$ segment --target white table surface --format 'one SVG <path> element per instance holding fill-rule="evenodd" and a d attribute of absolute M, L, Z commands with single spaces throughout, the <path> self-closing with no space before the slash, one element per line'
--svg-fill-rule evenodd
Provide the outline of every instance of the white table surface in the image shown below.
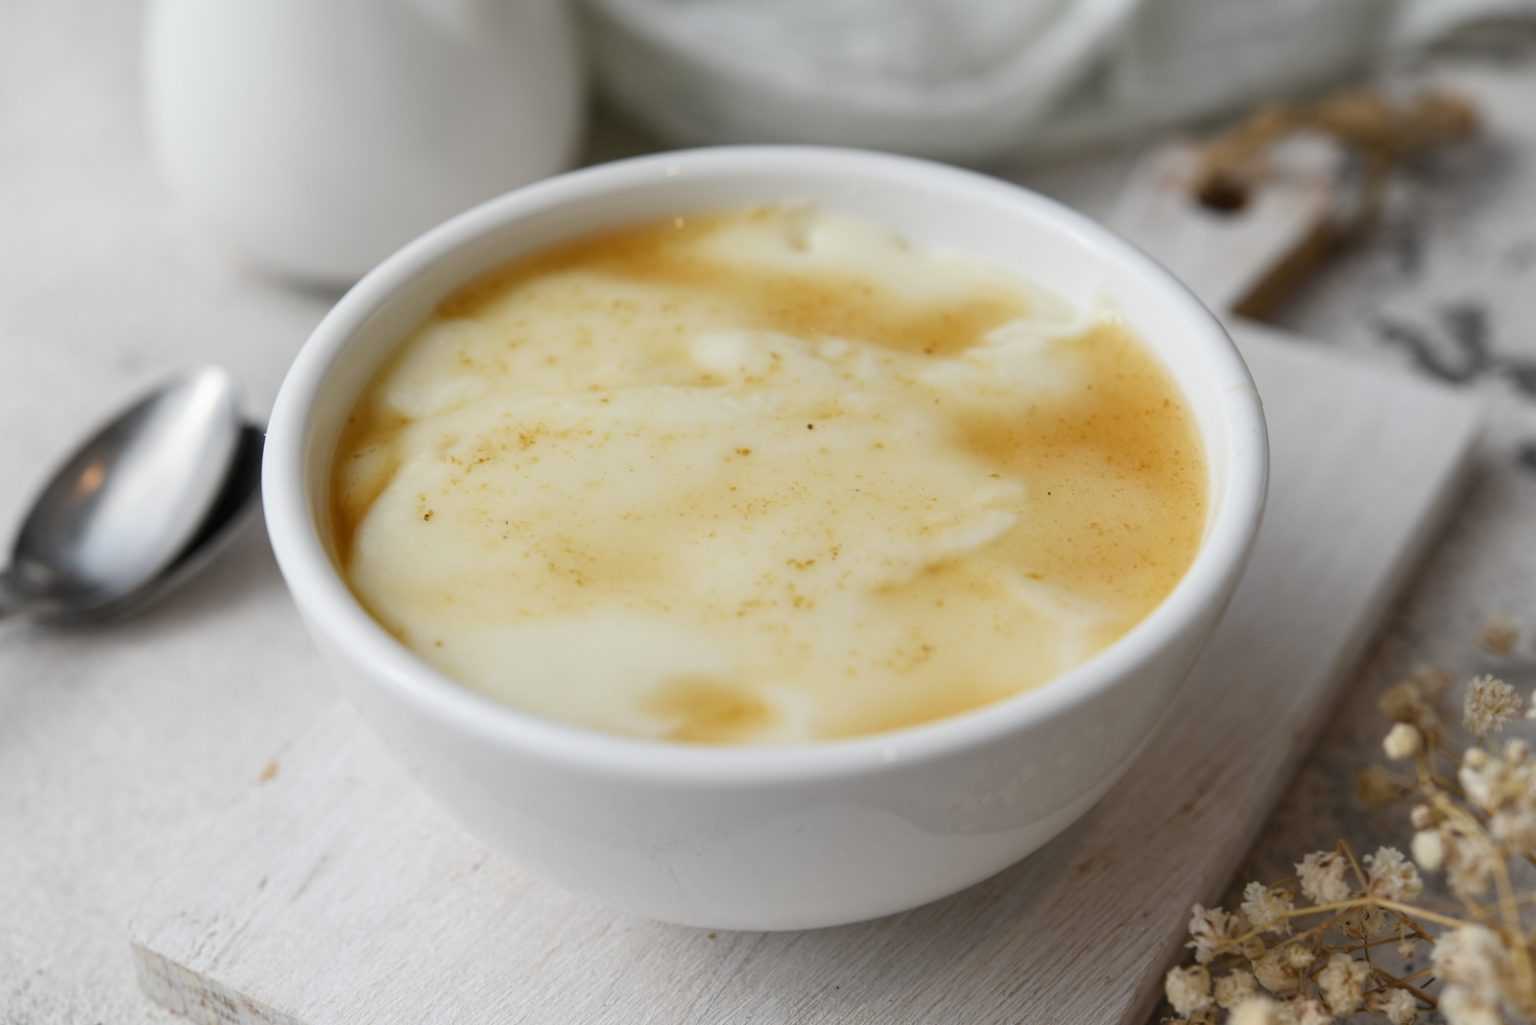
<path fill-rule="evenodd" d="M 54 632 L 15 622 L 0 623 L 0 1024 L 168 1022 L 137 993 L 123 929 L 153 871 L 153 838 L 259 784 L 262 769 L 309 726 L 331 698 L 257 529 L 213 571 L 139 619 L 91 632 Z M 0 0 L 0 480 L 0 533 L 6 532 L 62 448 L 96 417 L 165 372 L 199 360 L 222 362 L 244 382 L 252 415 L 263 415 L 292 355 L 335 296 L 302 290 L 245 272 L 189 221 L 148 161 L 138 107 L 139 4 L 80 0 Z M 1506 608 L 1536 622 L 1536 160 L 1536 76 L 1524 65 L 1458 71 L 1455 77 L 1484 100 L 1497 142 L 1418 178 L 1404 216 L 1374 242 L 1345 258 L 1287 314 L 1287 325 L 1380 360 L 1408 358 L 1387 336 L 1412 337 L 1431 362 L 1487 391 L 1496 411 L 1480 483 L 1398 616 L 1379 657 L 1350 697 L 1261 844 L 1275 866 L 1339 827 L 1362 834 L 1381 825 L 1350 811 L 1347 774 L 1375 748 L 1369 685 L 1414 657 L 1450 657 L 1490 611 Z M 1104 210 L 1125 169 L 1121 157 L 1102 157 L 1020 177 L 1094 212 Z M 1467 357 L 1466 339 L 1481 329 L 1498 360 L 1526 360 L 1512 370 Z M 626 147 L 609 133 L 600 153 Z M 1510 383 L 1527 365 L 1525 391 Z"/>

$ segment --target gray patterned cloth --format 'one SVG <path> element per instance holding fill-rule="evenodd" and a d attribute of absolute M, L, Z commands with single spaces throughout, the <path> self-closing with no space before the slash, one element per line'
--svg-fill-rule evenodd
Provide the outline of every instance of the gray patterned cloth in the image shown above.
<path fill-rule="evenodd" d="M 871 145 L 968 161 L 1059 154 L 1252 104 L 1272 95 L 1318 87 L 1380 62 L 1411 59 L 1440 47 L 1504 48 L 1536 31 L 1536 0 L 920 0 L 584 0 L 596 71 L 611 97 L 672 141 L 694 145 L 755 139 Z"/>

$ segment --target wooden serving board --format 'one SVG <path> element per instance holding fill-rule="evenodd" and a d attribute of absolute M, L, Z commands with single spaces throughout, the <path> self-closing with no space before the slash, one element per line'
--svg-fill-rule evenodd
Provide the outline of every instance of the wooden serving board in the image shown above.
<path fill-rule="evenodd" d="M 1155 740 L 1126 777 L 1083 821 L 1023 863 L 963 893 L 909 913 L 864 925 L 793 934 L 711 934 L 626 918 L 537 881 L 471 839 L 408 780 L 345 706 L 337 706 L 242 803 L 166 842 L 166 872 L 133 927 L 132 948 L 143 989 L 155 1001 L 198 1022 L 282 1025 L 426 1025 L 461 1021 L 583 1025 L 1054 1023 L 1131 1023 L 1145 1020 L 1179 946 L 1190 903 L 1216 895 L 1242 858 L 1406 575 L 1452 504 L 1477 432 L 1477 407 L 1443 389 L 1334 358 L 1298 341 L 1246 326 L 1238 334 L 1265 401 L 1273 445 L 1270 503 L 1253 559 L 1231 607 Z M 1320 259 L 1337 206 L 1332 192 L 1337 155 L 1314 147 L 1294 150 L 1278 183 L 1256 195 L 1240 217 L 1200 209 L 1187 194 L 1199 157 L 1187 146 L 1155 152 L 1133 174 L 1115 221 L 1184 278 L 1216 309 L 1257 309 Z"/>
<path fill-rule="evenodd" d="M 239 805 L 166 843 L 166 872 L 133 928 L 132 948 L 143 988 L 153 1000 L 197 1022 L 294 1025 L 423 1025 L 458 1022 L 588 1025 L 1051 1023 L 1131 1023 L 1144 1019 L 1158 995 L 1161 974 L 1176 955 L 1190 903 L 1218 894 L 1258 830 L 1399 587 L 1450 506 L 1476 433 L 1477 408 L 1451 393 L 1246 328 L 1239 338 L 1265 399 L 1274 445 L 1271 502 L 1255 555 L 1235 600 L 1158 736 L 1121 784 L 1076 826 L 1025 862 L 963 893 L 909 913 L 864 925 L 790 934 L 714 934 L 629 919 L 544 884 L 480 845 L 417 789 L 344 706 L 339 706 Z"/>

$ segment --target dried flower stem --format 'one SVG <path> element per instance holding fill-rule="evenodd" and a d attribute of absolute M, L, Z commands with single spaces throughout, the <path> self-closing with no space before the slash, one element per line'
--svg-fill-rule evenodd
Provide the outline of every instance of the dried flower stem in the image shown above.
<path fill-rule="evenodd" d="M 1526 941 L 1519 915 L 1518 905 L 1508 867 L 1508 855 L 1501 845 L 1496 845 L 1499 855 L 1495 865 L 1495 884 L 1498 890 L 1498 901 L 1501 914 L 1504 920 L 1504 939 L 1510 944 L 1515 980 L 1516 1002 L 1524 1008 L 1536 1007 L 1536 973 L 1533 969 L 1530 949 Z"/>
<path fill-rule="evenodd" d="M 1360 902 L 1363 905 L 1372 905 L 1397 912 L 1406 918 L 1415 917 L 1453 928 L 1471 924 L 1465 920 L 1441 914 L 1419 907 L 1381 898 L 1367 898 Z"/>
<path fill-rule="evenodd" d="M 1438 999 L 1407 980 L 1413 976 L 1397 977 L 1379 968 L 1373 968 L 1374 973 L 1377 977 L 1391 986 L 1405 990 L 1432 1008 L 1438 1007 Z"/>
<path fill-rule="evenodd" d="M 1407 926 L 1415 935 L 1419 939 L 1428 942 L 1433 942 L 1433 937 L 1428 933 L 1424 929 L 1411 919 L 1399 913 L 1396 917 L 1400 923 Z"/>
<path fill-rule="evenodd" d="M 1473 107 L 1464 99 L 1446 92 L 1428 92 L 1409 102 L 1397 105 L 1376 91 L 1352 89 L 1340 91 L 1311 104 L 1269 106 L 1259 110 L 1207 144 L 1200 191 L 1239 190 L 1264 175 L 1264 155 L 1282 140 L 1305 131 L 1328 135 L 1357 155 L 1362 172 L 1363 192 L 1361 222 L 1369 223 L 1378 214 L 1385 186 L 1393 166 L 1401 160 L 1465 140 L 1476 133 L 1479 121 Z"/>
<path fill-rule="evenodd" d="M 1337 948 L 1338 952 L 1349 953 L 1366 951 L 1372 948 L 1390 944 L 1396 944 L 1400 942 L 1400 938 L 1395 936 L 1388 936 L 1376 939 L 1364 941 L 1355 945 Z"/>
<path fill-rule="evenodd" d="M 1351 846 L 1345 840 L 1340 840 L 1336 845 L 1335 849 L 1347 859 L 1362 891 L 1368 889 L 1369 883 L 1366 875 L 1361 868 Z"/>
<path fill-rule="evenodd" d="M 1367 896 L 1313 905 L 1282 913 L 1278 917 L 1286 919 L 1296 919 L 1330 911 L 1346 911 L 1373 907 L 1396 912 L 1409 926 L 1415 926 L 1413 916 L 1450 927 L 1458 927 L 1472 923 L 1426 909 L 1384 898 Z M 1306 932 L 1286 939 L 1280 945 L 1305 939 L 1323 928 L 1337 923 L 1343 916 L 1339 916 L 1320 926 L 1316 926 Z M 1252 929 L 1235 938 L 1232 942 L 1237 945 L 1246 940 L 1261 936 L 1264 930 Z M 1415 931 L 1424 939 L 1430 938 L 1415 927 Z"/>

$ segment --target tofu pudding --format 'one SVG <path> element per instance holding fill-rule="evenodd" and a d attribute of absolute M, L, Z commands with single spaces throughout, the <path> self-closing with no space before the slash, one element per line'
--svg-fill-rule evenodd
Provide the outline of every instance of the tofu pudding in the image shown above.
<path fill-rule="evenodd" d="M 571 242 L 508 266 L 451 297 L 409 336 L 355 405 L 334 459 L 331 501 L 332 551 L 356 597 L 404 646 L 464 685 L 530 714 L 618 735 L 697 744 L 797 744 L 894 730 L 965 712 L 1043 685 L 1115 641 L 1159 605 L 1193 561 L 1207 522 L 1207 468 L 1192 413 L 1159 360 L 1108 310 L 1077 308 L 1006 271 L 956 252 L 926 249 L 877 226 L 817 208 L 765 207 L 670 219 Z"/>

